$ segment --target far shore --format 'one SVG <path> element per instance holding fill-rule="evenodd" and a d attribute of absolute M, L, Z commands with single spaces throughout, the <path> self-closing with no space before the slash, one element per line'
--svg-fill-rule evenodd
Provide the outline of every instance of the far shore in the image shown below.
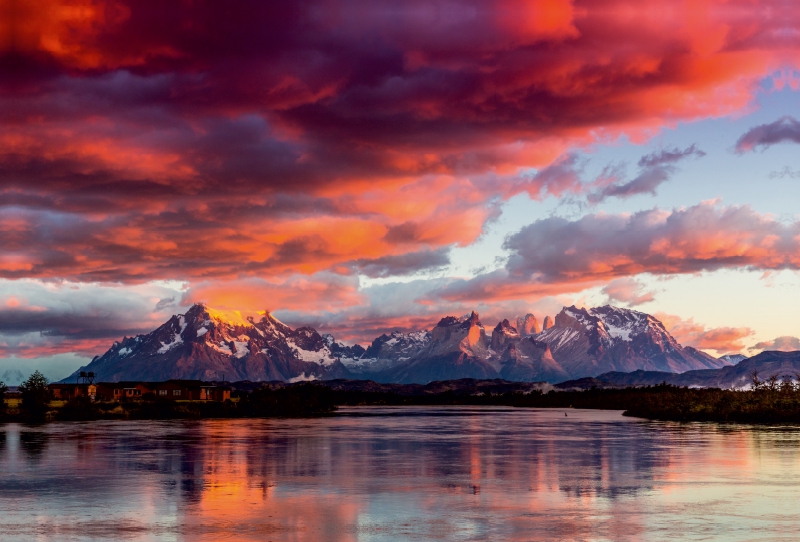
<path fill-rule="evenodd" d="M 367 381 L 339 381 L 289 384 L 281 383 L 247 384 L 250 390 L 234 391 L 230 400 L 221 401 L 175 401 L 149 397 L 133 400 L 111 401 L 92 401 L 85 398 L 49 402 L 38 417 L 31 416 L 16 398 L 6 398 L 6 408 L 0 411 L 0 422 L 43 422 L 56 420 L 143 419 L 147 420 L 268 417 L 284 418 L 332 415 L 340 406 L 429 406 L 462 405 L 506 406 L 520 408 L 599 409 L 624 411 L 624 415 L 654 420 L 727 422 L 769 424 L 800 424 L 800 387 L 790 382 L 760 384 L 753 390 L 694 389 L 663 384 L 654 386 L 603 389 L 594 387 L 584 390 L 561 391 L 536 389 L 529 382 L 525 391 L 520 391 L 514 383 L 499 381 L 461 380 L 437 382 L 428 385 L 396 386 L 393 391 L 384 391 L 383 386 Z"/>

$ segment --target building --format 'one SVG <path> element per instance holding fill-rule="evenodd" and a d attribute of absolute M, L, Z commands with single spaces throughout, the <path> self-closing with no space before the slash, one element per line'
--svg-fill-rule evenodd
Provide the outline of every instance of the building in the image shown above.
<path fill-rule="evenodd" d="M 96 383 L 97 388 L 96 399 L 102 401 L 138 400 L 142 398 L 145 394 L 153 392 L 151 388 L 147 383 L 128 381 L 108 383 Z"/>
<path fill-rule="evenodd" d="M 171 400 L 204 401 L 224 401 L 230 399 L 231 388 L 197 380 L 183 380 L 174 379 L 164 382 L 149 382 L 127 381 L 107 383 L 103 382 L 92 384 L 53 384 L 49 386 L 54 398 L 65 400 L 82 396 L 89 396 L 92 400 L 105 401 L 121 401 L 140 400 L 146 397 Z"/>
<path fill-rule="evenodd" d="M 174 379 L 159 383 L 151 383 L 153 391 L 158 398 L 176 400 L 224 401 L 230 398 L 230 388 L 223 386 L 219 386 L 198 380 L 183 380 Z"/>
<path fill-rule="evenodd" d="M 97 393 L 97 386 L 94 384 L 49 384 L 49 388 L 54 399 L 63 400 L 67 400 L 79 397 L 88 397 L 94 400 Z"/>

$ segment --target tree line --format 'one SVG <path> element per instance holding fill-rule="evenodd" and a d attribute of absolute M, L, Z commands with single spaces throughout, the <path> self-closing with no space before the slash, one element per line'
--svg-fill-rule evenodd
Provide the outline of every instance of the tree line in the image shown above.
<path fill-rule="evenodd" d="M 282 386 L 265 386 L 252 391 L 239 393 L 236 401 L 216 402 L 175 402 L 153 396 L 130 402 L 94 402 L 86 397 L 72 398 L 59 408 L 52 408 L 48 380 L 37 370 L 19 387 L 21 402 L 16 412 L 10 412 L 4 400 L 7 387 L 0 381 L 0 420 L 38 422 L 47 420 L 148 419 L 268 417 L 294 417 L 328 415 L 341 406 L 441 406 L 445 405 L 504 406 L 523 408 L 563 408 L 623 410 L 625 415 L 650 419 L 684 421 L 718 421 L 760 423 L 800 423 L 800 378 L 771 376 L 763 381 L 756 371 L 751 376 L 751 385 L 749 390 L 706 388 L 697 389 L 663 384 L 653 386 L 610 389 L 596 388 L 580 391 L 477 393 L 467 390 L 411 395 L 403 395 L 391 392 L 378 392 L 334 390 L 322 383 L 306 383 Z"/>

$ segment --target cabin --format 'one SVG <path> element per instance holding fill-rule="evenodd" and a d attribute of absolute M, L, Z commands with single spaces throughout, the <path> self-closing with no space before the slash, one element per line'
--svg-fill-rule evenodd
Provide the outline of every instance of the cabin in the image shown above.
<path fill-rule="evenodd" d="M 146 394 L 150 394 L 156 398 L 172 400 L 201 401 L 221 401 L 230 400 L 231 390 L 228 386 L 221 386 L 198 380 L 184 380 L 172 379 L 165 382 L 143 382 L 137 381 L 103 382 L 91 384 L 51 384 L 49 387 L 55 399 L 67 400 L 77 397 L 89 397 L 93 400 L 104 401 L 119 401 L 142 400 Z"/>
<path fill-rule="evenodd" d="M 59 400 L 67 400 L 79 397 L 88 397 L 93 400 L 96 398 L 97 390 L 97 386 L 94 384 L 79 384 L 51 384 L 48 386 L 53 398 Z"/>
<path fill-rule="evenodd" d="M 97 400 L 104 401 L 136 400 L 141 399 L 143 395 L 153 392 L 151 388 L 147 383 L 128 381 L 122 381 L 113 383 L 97 383 L 97 392 L 96 394 Z"/>
<path fill-rule="evenodd" d="M 172 379 L 165 382 L 157 383 L 153 383 L 153 391 L 156 397 L 164 399 L 181 400 L 224 401 L 230 398 L 230 388 L 223 386 L 219 386 L 206 382 L 198 380 L 184 380 Z"/>

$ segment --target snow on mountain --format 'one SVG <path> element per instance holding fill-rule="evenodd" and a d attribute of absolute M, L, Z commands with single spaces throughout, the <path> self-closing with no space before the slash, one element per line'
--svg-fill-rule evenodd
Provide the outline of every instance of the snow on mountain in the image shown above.
<path fill-rule="evenodd" d="M 330 335 L 321 335 L 311 327 L 292 329 L 267 312 L 258 320 L 233 311 L 218 311 L 198 303 L 183 315 L 175 315 L 151 333 L 123 339 L 80 370 L 95 371 L 99 380 L 165 380 L 171 378 L 186 378 L 210 380 L 295 381 L 340 378 L 362 378 L 385 382 L 417 383 L 460 378 L 503 378 L 512 380 L 556 382 L 614 371 L 666 371 L 675 373 L 697 369 L 712 369 L 736 363 L 734 355 L 717 359 L 690 347 L 682 347 L 653 316 L 636 311 L 608 306 L 586 309 L 566 307 L 552 320 L 546 316 L 544 329 L 536 333 L 538 322 L 533 314 L 515 319 L 516 327 L 508 320 L 503 320 L 488 334 L 476 311 L 460 317 L 446 316 L 433 329 L 407 333 L 395 331 L 377 338 L 366 348 L 346 345 Z"/>
<path fill-rule="evenodd" d="M 554 326 L 537 335 L 536 339 L 550 345 L 555 360 L 575 378 L 593 376 L 610 371 L 631 371 L 639 369 L 659 371 L 680 372 L 691 370 L 717 368 L 728 364 L 725 360 L 719 360 L 693 348 L 681 346 L 666 330 L 661 322 L 652 316 L 638 311 L 608 306 L 586 309 L 579 309 L 573 306 L 564 308 L 555 318 Z"/>
<path fill-rule="evenodd" d="M 493 378 L 522 381 L 561 381 L 569 378 L 569 374 L 554 360 L 549 346 L 533 337 L 523 337 L 508 320 L 501 321 L 488 337 L 477 313 L 473 312 L 469 316 L 460 318 L 448 317 L 441 319 L 430 335 L 430 342 L 412 358 L 389 369 L 379 376 L 384 382 L 425 383 L 435 380 L 470 378 L 482 379 Z"/>
<path fill-rule="evenodd" d="M 431 340 L 431 333 L 425 330 L 408 333 L 394 331 L 389 334 L 383 334 L 374 340 L 368 348 L 357 358 L 341 359 L 352 373 L 367 378 L 371 375 L 390 368 L 412 358 L 426 346 Z"/>
<path fill-rule="evenodd" d="M 385 382 L 426 383 L 435 379 L 476 378 L 506 378 L 516 380 L 534 379 L 557 382 L 573 378 L 589 377 L 611 371 L 627 371 L 639 369 L 674 372 L 721 367 L 728 364 L 693 348 L 681 346 L 654 316 L 632 310 L 606 306 L 588 309 L 565 307 L 555 318 L 552 326 L 528 338 L 507 320 L 501 321 L 488 337 L 476 313 L 460 318 L 451 316 L 443 318 L 432 331 L 430 343 L 407 360 L 402 360 L 376 377 Z M 517 319 L 519 325 L 531 325 L 534 316 Z"/>
<path fill-rule="evenodd" d="M 293 330 L 267 312 L 258 321 L 234 311 L 218 311 L 198 303 L 183 315 L 175 315 L 152 333 L 124 339 L 114 343 L 106 353 L 93 359 L 89 365 L 80 369 L 95 372 L 99 380 L 165 380 L 171 378 L 215 380 L 251 380 L 255 381 L 286 380 L 301 377 L 305 379 L 326 379 L 352 376 L 337 355 L 341 350 L 357 351 L 352 347 L 345 347 L 333 341 L 333 345 L 311 328 L 304 327 Z"/>
<path fill-rule="evenodd" d="M 749 358 L 745 355 L 739 354 L 727 354 L 718 358 L 718 359 L 727 363 L 728 364 L 735 365 Z"/>

